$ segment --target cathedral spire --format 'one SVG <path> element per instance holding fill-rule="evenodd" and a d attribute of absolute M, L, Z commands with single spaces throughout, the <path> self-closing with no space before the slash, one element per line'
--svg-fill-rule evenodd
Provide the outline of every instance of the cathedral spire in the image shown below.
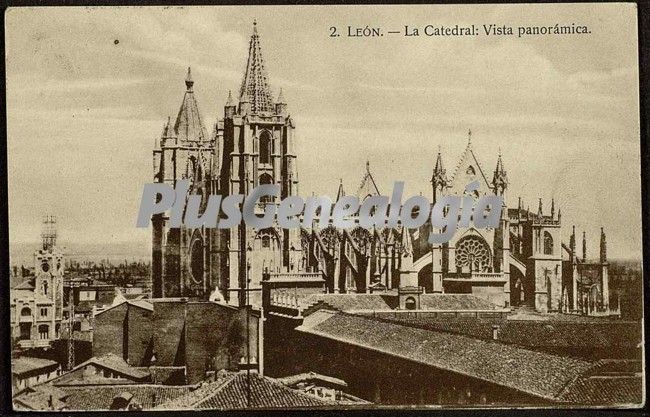
<path fill-rule="evenodd" d="M 192 92 L 193 90 L 193 86 L 194 82 L 191 75 L 191 67 L 188 67 L 187 74 L 185 81 L 186 87 L 188 92 Z"/>
<path fill-rule="evenodd" d="M 339 201 L 340 198 L 346 195 L 344 190 L 342 178 L 341 177 L 337 193 L 336 201 Z"/>
<path fill-rule="evenodd" d="M 606 263 L 607 261 L 607 253 L 606 236 L 604 232 L 604 228 L 602 226 L 601 228 L 600 249 L 600 262 L 602 263 Z"/>
<path fill-rule="evenodd" d="M 434 194 L 438 191 L 440 191 L 448 185 L 448 179 L 446 175 L 446 170 L 444 167 L 442 158 L 441 153 L 441 147 L 439 146 L 435 165 L 431 181 L 434 189 Z"/>
<path fill-rule="evenodd" d="M 551 205 L 551 218 L 554 219 L 555 213 L 555 209 L 554 198 L 552 198 Z"/>
<path fill-rule="evenodd" d="M 543 199 L 539 198 L 538 213 L 538 217 L 541 218 L 542 216 L 543 211 L 542 200 Z"/>
<path fill-rule="evenodd" d="M 586 245 L 586 233 L 587 232 L 583 231 L 582 248 L 582 258 L 583 262 L 586 262 L 586 250 L 587 252 Z"/>
<path fill-rule="evenodd" d="M 194 95 L 193 88 L 194 81 L 193 81 L 190 68 L 188 67 L 187 75 L 185 81 L 186 91 L 174 125 L 174 132 L 180 142 L 194 142 L 209 141 L 208 137 L 202 122 L 197 103 Z"/>
<path fill-rule="evenodd" d="M 250 104 L 251 113 L 270 112 L 274 111 L 274 105 L 268 81 L 261 50 L 259 35 L 257 29 L 257 21 L 253 22 L 253 33 L 250 40 L 249 47 L 249 53 L 243 80 L 240 89 L 240 98 L 246 95 Z"/>
<path fill-rule="evenodd" d="M 505 191 L 507 188 L 508 182 L 507 173 L 504 167 L 501 154 L 501 149 L 499 148 L 498 160 L 496 166 L 493 177 L 492 184 L 494 188 L 493 190 L 495 194 L 500 195 L 504 195 Z"/>
<path fill-rule="evenodd" d="M 233 106 L 234 104 L 232 95 L 232 91 L 230 90 L 228 90 L 228 97 L 225 106 L 228 107 Z"/>

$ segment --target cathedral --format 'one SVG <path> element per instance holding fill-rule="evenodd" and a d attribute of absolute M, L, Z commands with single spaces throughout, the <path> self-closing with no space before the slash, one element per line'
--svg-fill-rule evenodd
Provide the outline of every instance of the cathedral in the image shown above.
<path fill-rule="evenodd" d="M 467 196 L 466 185 L 478 180 L 480 188 L 469 195 L 475 200 L 488 193 L 503 196 L 504 205 L 498 228 L 478 229 L 461 223 L 450 242 L 430 245 L 427 240 L 432 228 L 429 223 L 417 229 L 395 228 L 338 230 L 334 228 L 286 229 L 278 227 L 256 230 L 243 224 L 231 229 L 170 227 L 170 218 L 164 214 L 152 215 L 152 266 L 153 298 L 184 297 L 225 301 L 233 305 L 247 305 L 250 291 L 260 291 L 263 272 L 271 271 L 287 280 L 307 275 L 322 278 L 324 292 L 335 293 L 397 292 L 400 296 L 400 308 L 419 309 L 418 293 L 471 293 L 502 307 L 523 306 L 542 312 L 568 312 L 588 314 L 606 314 L 609 310 L 609 288 L 605 233 L 601 231 L 599 260 L 591 263 L 586 256 L 586 238 L 583 234 L 582 256 L 577 255 L 575 227 L 568 245 L 561 243 L 561 214 L 552 200 L 549 211 L 544 212 L 541 198 L 536 212 L 524 208 L 519 198 L 513 206 L 508 196 L 509 179 L 500 154 L 493 172 L 485 171 L 473 149 L 469 131 L 467 145 L 453 172 L 446 172 L 440 150 L 432 170 L 431 186 L 432 204 L 443 195 Z M 176 120 L 168 119 L 153 151 L 154 181 L 175 186 L 177 181 L 188 179 L 191 185 L 188 193 L 206 196 L 244 194 L 261 184 L 278 184 L 281 190 L 279 198 L 266 197 L 256 206 L 257 213 L 262 214 L 266 207 L 298 192 L 298 177 L 295 148 L 295 125 L 281 90 L 276 97 L 271 91 L 265 68 L 257 25 L 254 23 L 243 80 L 235 96 L 229 91 L 223 114 L 208 133 L 201 118 L 190 68 L 185 79 L 186 90 Z M 367 197 L 381 195 L 367 162 L 360 186 L 354 191 L 361 202 Z M 341 182 L 336 198 L 347 194 Z M 208 204 L 204 197 L 201 210 Z"/>

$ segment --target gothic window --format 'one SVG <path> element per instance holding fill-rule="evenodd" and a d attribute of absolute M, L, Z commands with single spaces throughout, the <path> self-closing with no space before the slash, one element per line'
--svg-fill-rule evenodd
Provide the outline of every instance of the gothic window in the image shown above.
<path fill-rule="evenodd" d="M 21 316 L 24 317 L 31 316 L 31 309 L 27 307 L 24 307 L 21 311 Z"/>
<path fill-rule="evenodd" d="M 487 272 L 490 265 L 490 250 L 485 240 L 477 236 L 468 236 L 461 239 L 456 245 L 455 257 L 457 267 L 470 272 Z"/>
<path fill-rule="evenodd" d="M 319 234 L 322 241 L 324 245 L 326 250 L 331 253 L 335 251 L 340 239 L 340 235 L 338 231 L 332 226 L 328 226 L 328 227 L 322 230 Z"/>
<path fill-rule="evenodd" d="M 260 241 L 261 249 L 274 249 L 279 247 L 279 242 L 277 237 L 275 233 L 272 229 L 264 229 L 259 231 L 256 237 Z"/>
<path fill-rule="evenodd" d="M 265 173 L 260 176 L 259 180 L 259 184 L 262 185 L 272 184 L 273 182 L 273 178 L 267 173 Z M 273 200 L 273 196 L 265 195 L 260 198 L 260 202 L 263 203 L 271 203 Z"/>
<path fill-rule="evenodd" d="M 553 254 L 553 239 L 551 235 L 548 231 L 544 231 L 544 238 L 543 242 L 544 248 L 544 254 L 551 255 Z"/>
<path fill-rule="evenodd" d="M 47 317 L 48 313 L 48 312 L 47 308 L 42 308 L 41 307 L 40 312 L 41 317 Z"/>
<path fill-rule="evenodd" d="M 475 175 L 475 171 L 474 167 L 470 165 L 467 169 L 466 172 L 466 174 L 471 175 Z"/>
<path fill-rule="evenodd" d="M 267 130 L 261 133 L 259 144 L 260 142 L 260 155 L 259 159 L 260 163 L 267 164 L 271 162 L 272 146 L 272 139 L 270 134 Z"/>
<path fill-rule="evenodd" d="M 369 248 L 370 240 L 371 242 L 371 236 L 369 231 L 363 228 L 359 227 L 354 229 L 351 233 L 354 242 L 361 253 L 366 253 Z"/>
<path fill-rule="evenodd" d="M 203 279 L 204 265 L 203 247 L 201 239 L 196 239 L 192 245 L 190 254 L 191 264 L 191 273 L 193 280 L 197 283 L 201 283 Z"/>
<path fill-rule="evenodd" d="M 42 289 L 43 295 L 48 295 L 48 284 L 45 280 L 42 284 Z"/>

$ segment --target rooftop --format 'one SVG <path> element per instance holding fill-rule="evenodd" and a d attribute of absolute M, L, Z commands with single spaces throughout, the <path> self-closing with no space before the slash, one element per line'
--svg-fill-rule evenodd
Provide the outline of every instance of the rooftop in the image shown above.
<path fill-rule="evenodd" d="M 321 310 L 305 318 L 304 323 L 296 329 L 305 333 L 311 334 L 424 364 L 437 368 L 482 380 L 549 400 L 557 400 L 565 386 L 575 380 L 594 366 L 593 362 L 525 349 L 520 347 L 448 333 L 427 330 L 378 320 L 370 318 Z"/>
<path fill-rule="evenodd" d="M 248 375 L 244 372 L 229 374 L 221 374 L 215 382 L 204 384 L 195 390 L 183 396 L 161 405 L 156 408 L 169 410 L 192 409 L 216 409 L 225 410 L 234 409 L 257 408 L 267 409 L 272 408 L 296 408 L 332 406 L 336 404 L 302 392 L 289 388 L 277 380 L 254 373 L 250 373 L 250 407 L 248 403 Z"/>
<path fill-rule="evenodd" d="M 12 359 L 12 374 L 16 375 L 20 375 L 34 371 L 45 369 L 52 367 L 54 368 L 58 367 L 58 363 L 51 360 L 32 357 L 27 357 L 26 356 Z"/>

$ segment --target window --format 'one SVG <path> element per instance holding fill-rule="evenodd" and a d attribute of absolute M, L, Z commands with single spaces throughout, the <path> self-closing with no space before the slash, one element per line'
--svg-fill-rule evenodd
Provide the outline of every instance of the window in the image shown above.
<path fill-rule="evenodd" d="M 38 328 L 39 335 L 39 339 L 43 340 L 48 339 L 49 339 L 49 326 L 47 325 L 40 325 Z"/>
<path fill-rule="evenodd" d="M 42 284 L 42 289 L 43 295 L 48 295 L 48 284 L 45 280 Z"/>
<path fill-rule="evenodd" d="M 551 235 L 548 231 L 545 231 L 544 234 L 543 242 L 544 248 L 544 254 L 551 255 L 553 254 L 553 239 Z"/>
<path fill-rule="evenodd" d="M 456 245 L 455 258 L 456 262 L 456 266 L 465 272 L 487 272 L 489 268 L 491 259 L 490 252 L 490 248 L 484 240 L 478 236 L 468 236 L 461 239 Z"/>
<path fill-rule="evenodd" d="M 41 317 L 47 317 L 48 313 L 48 309 L 46 308 L 40 308 L 40 313 Z"/>
<path fill-rule="evenodd" d="M 21 311 L 21 316 L 25 317 L 27 316 L 31 316 L 31 309 L 27 307 L 24 307 Z"/>
<path fill-rule="evenodd" d="M 272 146 L 272 141 L 270 133 L 267 130 L 261 133 L 259 144 L 260 142 L 260 160 L 259 158 L 260 163 L 267 164 L 271 162 Z"/>
<path fill-rule="evenodd" d="M 408 297 L 405 301 L 405 308 L 408 310 L 415 310 L 416 308 L 416 300 L 412 297 Z"/>
<path fill-rule="evenodd" d="M 273 178 L 267 173 L 265 173 L 260 176 L 259 183 L 261 185 L 273 184 Z M 260 202 L 263 203 L 271 203 L 273 200 L 273 196 L 265 195 L 260 198 Z"/>

